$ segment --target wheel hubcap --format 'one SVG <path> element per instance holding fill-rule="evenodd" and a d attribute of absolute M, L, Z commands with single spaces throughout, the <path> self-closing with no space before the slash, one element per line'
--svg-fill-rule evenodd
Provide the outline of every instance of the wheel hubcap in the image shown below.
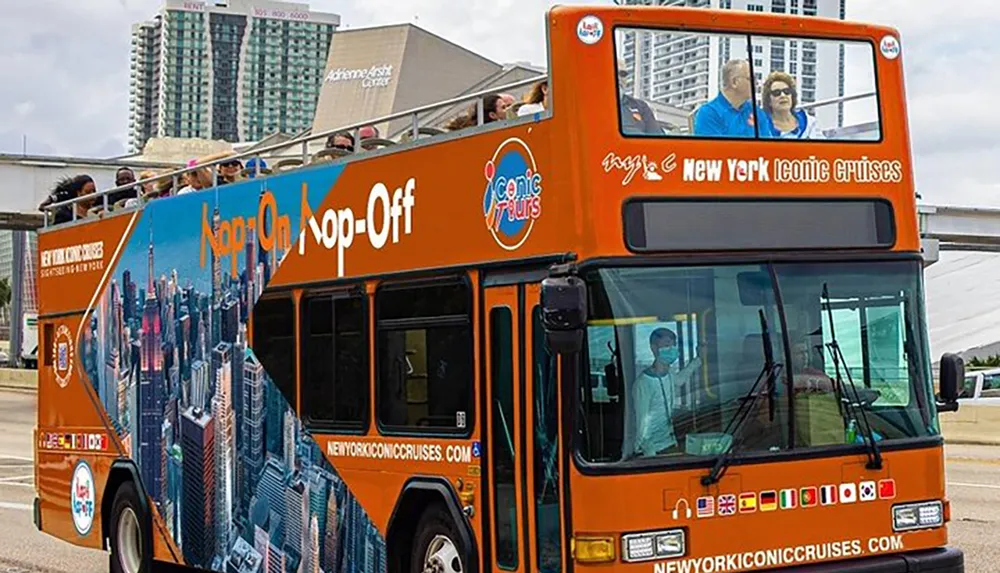
<path fill-rule="evenodd" d="M 117 537 L 118 559 L 122 570 L 127 573 L 138 573 L 142 559 L 142 552 L 140 540 L 140 529 L 137 517 L 131 508 L 125 508 L 118 520 Z"/>
<path fill-rule="evenodd" d="M 454 542 L 446 536 L 438 535 L 432 539 L 426 550 L 423 571 L 425 573 L 463 573 L 464 569 L 456 546 Z"/>

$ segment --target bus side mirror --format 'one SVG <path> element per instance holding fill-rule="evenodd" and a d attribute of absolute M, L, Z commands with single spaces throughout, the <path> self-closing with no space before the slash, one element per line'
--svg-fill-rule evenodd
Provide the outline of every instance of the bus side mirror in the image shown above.
<path fill-rule="evenodd" d="M 941 403 L 938 404 L 938 411 L 948 411 L 952 412 L 957 411 L 959 407 L 958 401 L 958 392 L 959 384 L 964 378 L 964 363 L 961 357 L 952 353 L 947 353 L 942 356 L 940 363 L 940 393 Z"/>
<path fill-rule="evenodd" d="M 587 302 L 585 282 L 576 276 L 559 276 L 543 279 L 540 296 L 543 325 L 546 337 L 546 342 L 552 352 L 556 353 L 571 354 L 581 352 L 587 318 Z"/>

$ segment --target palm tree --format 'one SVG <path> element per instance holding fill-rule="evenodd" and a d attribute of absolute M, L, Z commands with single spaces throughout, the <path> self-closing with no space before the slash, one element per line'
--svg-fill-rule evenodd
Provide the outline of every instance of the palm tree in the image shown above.
<path fill-rule="evenodd" d="M 984 359 L 977 357 L 975 357 L 968 361 L 968 366 L 976 368 L 994 368 L 1000 366 L 1000 355 L 995 354 Z M 0 296 L 2 296 L 2 290 L 0 290 Z"/>

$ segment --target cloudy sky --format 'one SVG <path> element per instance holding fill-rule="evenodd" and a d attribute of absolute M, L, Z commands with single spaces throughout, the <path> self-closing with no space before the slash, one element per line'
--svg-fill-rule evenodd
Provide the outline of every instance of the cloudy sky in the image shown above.
<path fill-rule="evenodd" d="M 112 156 L 125 151 L 128 104 L 129 33 L 131 23 L 152 17 L 160 0 L 32 0 L 28 3 L 3 0 L 4 14 L 0 21 L 0 76 L 6 79 L 0 91 L 0 152 L 20 153 L 26 136 L 28 153 L 94 156 Z M 996 0 L 963 0 L 959 3 L 936 0 L 848 0 L 848 19 L 896 26 L 901 31 L 918 186 L 925 202 L 1000 207 L 1000 183 L 991 171 L 1000 156 L 1000 114 L 989 102 L 1000 91 L 1000 44 L 991 39 L 1000 25 L 1000 3 Z M 543 16 L 553 0 L 311 0 L 312 9 L 340 13 L 343 24 L 351 28 L 411 21 L 497 61 L 545 62 Z M 581 4 L 581 0 L 560 0 L 559 4 Z M 591 0 L 602 5 L 611 0 Z"/>

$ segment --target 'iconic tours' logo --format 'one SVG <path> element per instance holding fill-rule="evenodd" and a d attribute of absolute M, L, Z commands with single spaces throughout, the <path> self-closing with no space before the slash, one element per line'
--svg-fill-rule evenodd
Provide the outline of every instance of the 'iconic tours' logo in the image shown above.
<path fill-rule="evenodd" d="M 542 176 L 539 172 L 531 151 L 527 144 L 518 138 L 510 138 L 498 147 L 493 157 L 485 166 L 485 175 L 487 182 L 483 208 L 486 225 L 499 245 L 508 250 L 516 250 L 526 242 L 536 221 L 541 215 Z"/>
<path fill-rule="evenodd" d="M 54 368 L 55 379 L 58 385 L 64 389 L 67 385 L 71 376 L 74 357 L 74 350 L 71 332 L 66 325 L 60 325 L 57 330 L 53 339 L 53 354 L 56 358 Z"/>
<path fill-rule="evenodd" d="M 95 508 L 95 489 L 92 471 L 86 461 L 81 460 L 75 467 L 71 483 L 71 509 L 74 526 L 77 532 L 83 536 L 88 535 L 93 524 Z"/>

